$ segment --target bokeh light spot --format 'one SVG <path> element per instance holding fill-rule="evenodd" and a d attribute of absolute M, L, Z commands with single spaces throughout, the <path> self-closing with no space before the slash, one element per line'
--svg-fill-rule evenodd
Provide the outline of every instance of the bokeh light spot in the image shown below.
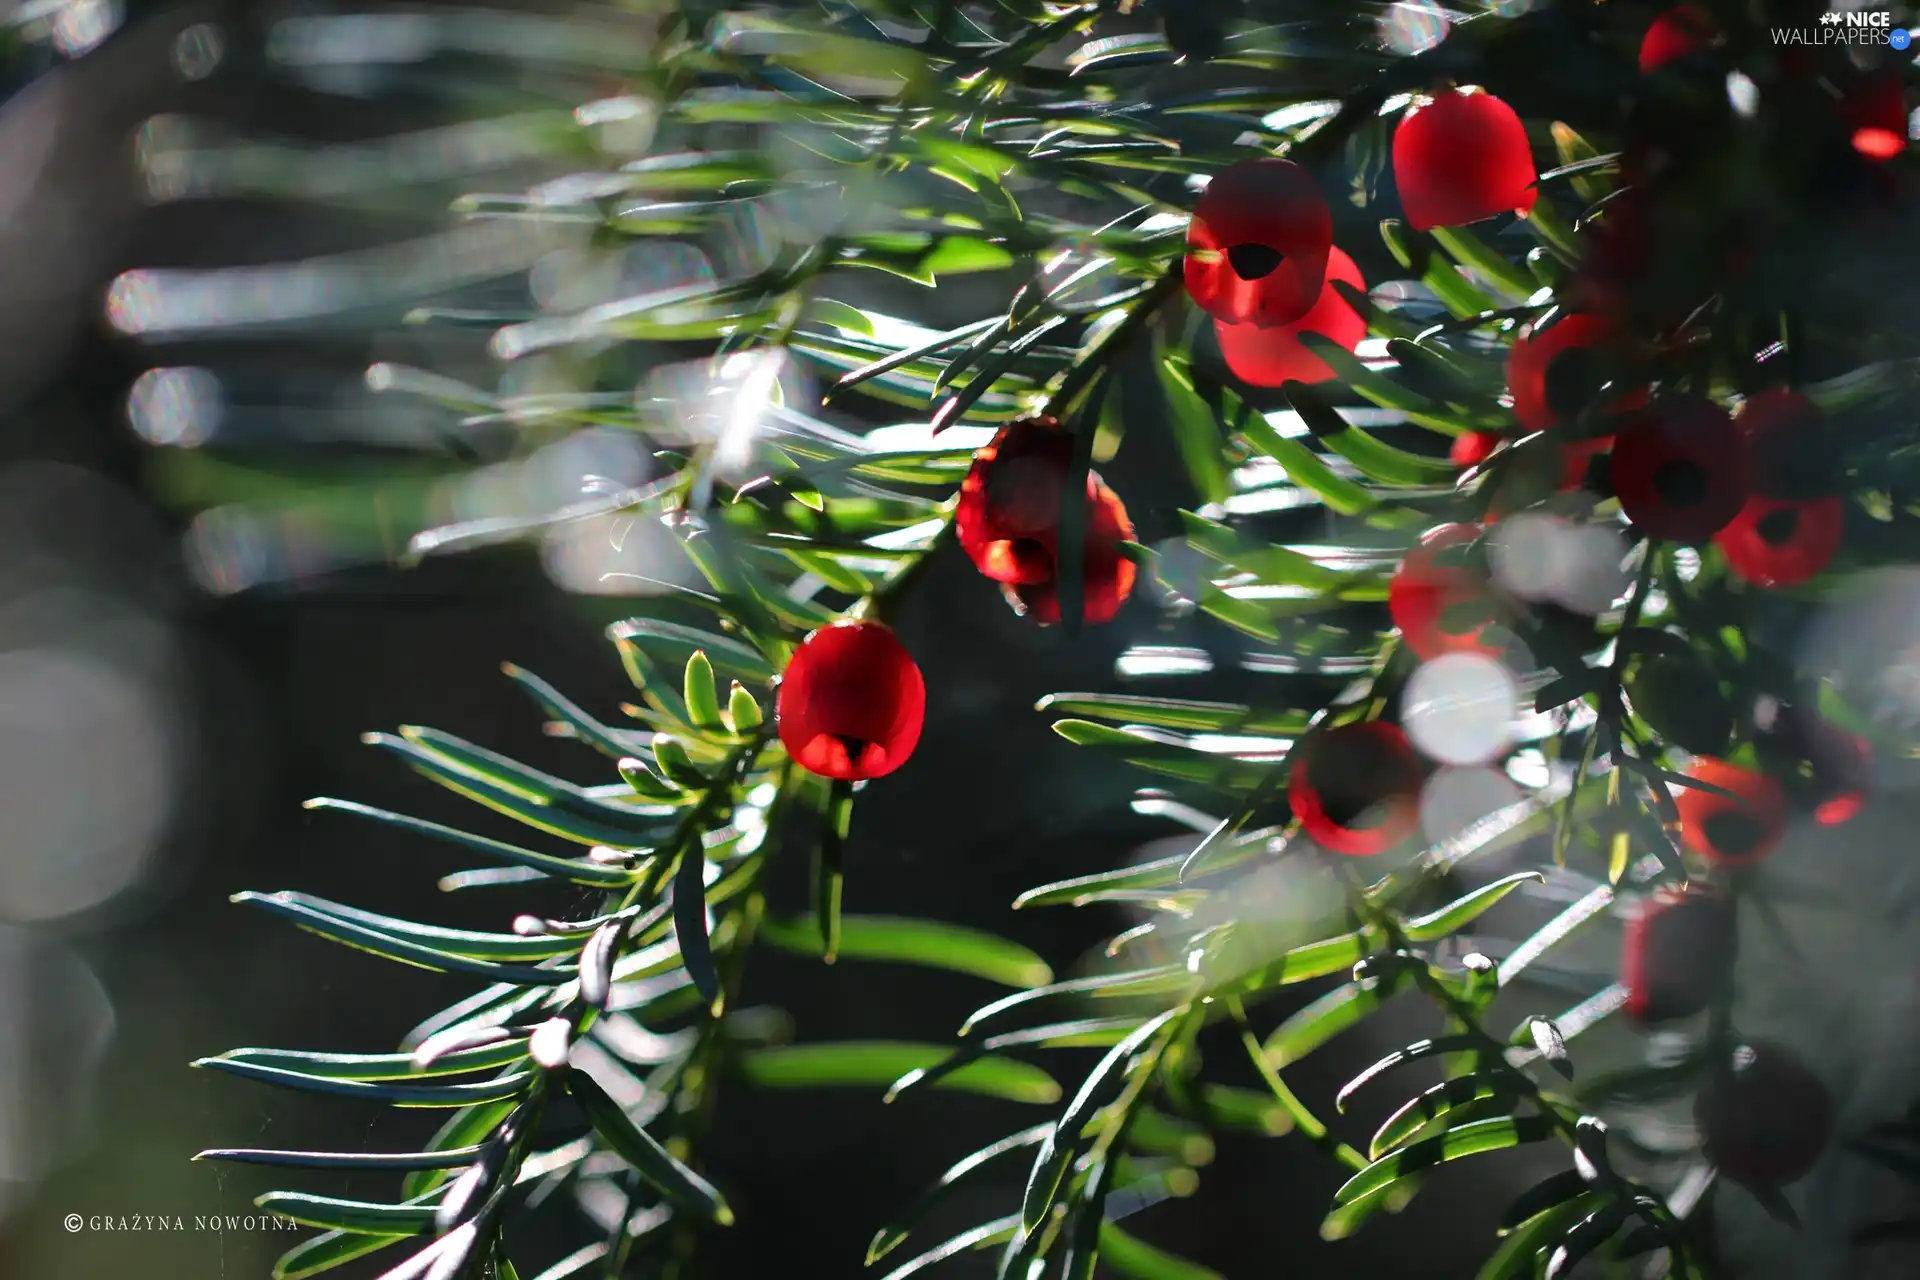
<path fill-rule="evenodd" d="M 1518 803 L 1524 798 L 1518 786 L 1508 777 L 1493 769 L 1444 767 L 1432 773 L 1423 786 L 1419 802 L 1420 822 L 1429 840 L 1435 843 L 1456 839 L 1490 816 Z"/>
<path fill-rule="evenodd" d="M 1380 19 L 1379 28 L 1383 46 L 1394 53 L 1409 56 L 1421 53 L 1437 45 L 1446 37 L 1450 24 L 1447 13 L 1429 0 L 1399 0 L 1387 9 Z"/>
<path fill-rule="evenodd" d="M 136 380 L 128 395 L 128 419 L 135 432 L 148 443 L 165 446 L 192 447 L 205 443 L 218 431 L 224 412 L 223 390 L 218 376 L 199 366 L 149 369 Z"/>
<path fill-rule="evenodd" d="M 173 48 L 173 59 L 176 68 L 183 78 L 190 81 L 199 81 L 211 75 L 219 66 L 225 55 L 225 38 L 220 28 L 212 23 L 196 23 L 184 29 L 175 40 Z"/>
<path fill-rule="evenodd" d="M 1514 677 L 1500 662 L 1477 653 L 1446 654 L 1422 665 L 1409 680 L 1403 695 L 1402 718 L 1408 737 L 1420 751 L 1445 765 L 1476 765 L 1498 757 L 1513 745 L 1518 717 L 1518 688 Z"/>
<path fill-rule="evenodd" d="M 55 920 L 97 906 L 124 890 L 139 877 L 159 841 L 171 812 L 176 763 L 166 712 L 155 690 L 136 676 L 79 651 L 45 648 L 0 653 L 0 811 L 9 815 L 5 858 L 0 860 L 0 919 L 24 922 Z"/>

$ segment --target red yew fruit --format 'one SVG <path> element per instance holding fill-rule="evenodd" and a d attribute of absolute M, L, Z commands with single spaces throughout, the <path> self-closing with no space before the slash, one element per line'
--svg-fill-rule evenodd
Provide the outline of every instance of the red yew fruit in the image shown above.
<path fill-rule="evenodd" d="M 1195 303 L 1220 322 L 1268 327 L 1289 324 L 1305 316 L 1322 294 L 1332 243 L 1332 221 L 1325 199 L 1307 170 L 1285 159 L 1265 158 L 1236 164 L 1215 176 L 1197 202 L 1188 226 L 1188 248 L 1183 267 L 1185 287 Z"/>
<path fill-rule="evenodd" d="M 1779 783 L 1767 776 L 1717 758 L 1700 757 L 1688 768 L 1688 776 L 1731 794 L 1723 795 L 1693 787 L 1675 787 L 1682 843 L 1712 864 L 1743 868 L 1759 862 L 1772 853 L 1783 837 L 1787 814 L 1785 796 Z"/>
<path fill-rule="evenodd" d="M 814 631 L 802 642 L 785 669 L 776 699 L 776 728 L 791 758 L 809 771 L 836 780 L 866 780 L 893 772 L 911 756 L 923 728 L 926 690 L 920 669 L 892 631 L 879 623 L 843 621 Z"/>
<path fill-rule="evenodd" d="M 1785 388 L 1772 388 L 1747 397 L 1733 417 L 1747 437 L 1752 491 L 1755 496 L 1785 500 L 1807 500 L 1830 495 L 1840 488 L 1834 444 L 1829 434 L 1824 412 L 1806 396 Z"/>
<path fill-rule="evenodd" d="M 1737 953 L 1737 931 L 1734 909 L 1726 898 L 1691 886 L 1685 890 L 1664 892 L 1646 899 L 1624 929 L 1620 980 L 1627 990 L 1626 1012 L 1631 1019 L 1643 1025 L 1688 1018 L 1701 1013 L 1727 991 Z"/>
<path fill-rule="evenodd" d="M 1649 536 L 1687 543 L 1705 543 L 1739 513 L 1750 493 L 1750 469 L 1747 439 L 1718 404 L 1704 398 L 1676 397 L 1649 405 L 1629 416 L 1615 438 L 1611 464 L 1611 483 L 1627 517 Z"/>
<path fill-rule="evenodd" d="M 1517 419 L 1530 430 L 1546 430 L 1576 418 L 1595 398 L 1608 378 L 1608 352 L 1618 341 L 1617 329 L 1608 319 L 1592 313 L 1566 313 L 1544 328 L 1527 327 L 1516 339 L 1508 353 L 1507 377 Z M 1611 408 L 1622 411 L 1645 404 L 1647 393 L 1641 388 L 1616 395 Z"/>
<path fill-rule="evenodd" d="M 1864 807 L 1876 783 L 1874 753 L 1869 742 L 1803 706 L 1764 697 L 1754 714 L 1754 743 L 1761 762 L 1771 775 L 1780 777 L 1788 800 L 1823 826 L 1841 825 L 1856 816 Z"/>
<path fill-rule="evenodd" d="M 1429 530 L 1418 545 L 1410 549 L 1389 582 L 1388 611 L 1408 648 L 1424 661 L 1451 652 L 1476 651 L 1494 655 L 1501 650 L 1482 641 L 1483 623 L 1476 623 L 1468 631 L 1447 631 L 1449 613 L 1483 595 L 1486 586 L 1462 565 L 1442 563 L 1442 552 L 1476 541 L 1483 531 L 1476 525 L 1450 522 Z"/>
<path fill-rule="evenodd" d="M 1479 465 L 1492 455 L 1504 442 L 1504 438 L 1496 433 L 1473 431 L 1455 437 L 1449 451 L 1450 460 L 1456 465 L 1465 468 Z"/>
<path fill-rule="evenodd" d="M 1708 49 L 1718 36 L 1718 29 L 1710 15 L 1694 5 L 1680 5 L 1660 15 L 1647 28 L 1638 51 L 1638 64 L 1642 74 L 1650 74 L 1667 63 L 1694 55 Z"/>
<path fill-rule="evenodd" d="M 1072 463 L 1074 439 L 1052 418 L 1036 417 L 1018 421 L 1001 429 L 990 443 L 977 452 L 962 485 L 955 515 L 957 541 L 981 574 L 1001 583 L 1041 583 L 1053 577 L 1052 540 L 1057 536 L 1062 492 Z M 1089 473 L 1088 490 L 1091 495 L 1098 481 Z"/>
<path fill-rule="evenodd" d="M 1060 621 L 1057 586 L 1061 499 L 1073 461 L 1073 439 L 1053 418 L 1035 417 L 1008 424 L 977 454 L 962 485 L 955 515 L 956 536 L 964 552 L 984 576 L 1001 583 L 1015 606 L 1045 624 Z M 1136 577 L 1135 564 L 1122 553 L 1122 544 L 1133 540 L 1133 529 L 1121 500 L 1091 471 L 1087 477 L 1086 524 L 1083 565 L 1083 620 L 1092 623 L 1110 621 L 1130 594 Z"/>
<path fill-rule="evenodd" d="M 1417 800 L 1423 776 L 1419 759 L 1400 727 L 1375 721 L 1337 727 L 1302 742 L 1296 749 L 1288 788 L 1290 806 L 1305 836 L 1324 849 L 1350 856 L 1371 856 L 1394 847 L 1418 828 Z"/>
<path fill-rule="evenodd" d="M 1779 1045 L 1757 1041 L 1734 1052 L 1733 1060 L 1717 1069 L 1695 1099 L 1695 1117 L 1706 1154 L 1726 1177 L 1748 1187 L 1772 1188 L 1795 1181 L 1810 1170 L 1827 1147 L 1833 1123 L 1832 1104 L 1826 1089 L 1815 1075 Z"/>
<path fill-rule="evenodd" d="M 1087 500 L 1082 579 L 1082 621 L 1093 625 L 1110 621 L 1129 597 L 1136 579 L 1136 565 L 1123 552 L 1123 544 L 1134 541 L 1134 530 L 1121 499 L 1096 477 Z M 1053 572 L 1041 581 L 1010 583 L 1003 589 L 1013 603 L 1043 625 L 1061 621 L 1056 542 L 1051 536 L 1043 542 Z"/>
<path fill-rule="evenodd" d="M 1864 808 L 1873 783 L 1874 764 L 1872 746 L 1863 738 L 1827 721 L 1814 721 L 1805 730 L 1808 760 L 1807 777 L 1796 798 L 1810 805 L 1815 822 L 1824 826 L 1836 826 L 1851 820 Z"/>
<path fill-rule="evenodd" d="M 1562 465 L 1560 488 L 1564 492 L 1580 488 L 1586 481 L 1592 461 L 1597 456 L 1610 453 L 1614 443 L 1613 436 L 1588 440 L 1572 441 L 1561 444 L 1560 456 Z"/>
<path fill-rule="evenodd" d="M 1399 196 L 1409 224 L 1417 230 L 1467 225 L 1505 212 L 1528 213 L 1537 201 L 1537 173 L 1524 125 L 1508 103 L 1485 91 L 1445 89 L 1424 101 L 1417 100 L 1397 125 L 1392 142 L 1393 169 Z"/>
<path fill-rule="evenodd" d="M 1843 541 L 1844 505 L 1841 498 L 1829 497 L 1805 501 L 1786 501 L 1755 496 L 1749 499 L 1732 521 L 1714 536 L 1734 575 L 1759 587 L 1772 588 L 1795 585 L 1819 575 L 1834 558 Z"/>
<path fill-rule="evenodd" d="M 1334 379 L 1335 372 L 1299 340 L 1302 333 L 1319 333 L 1352 352 L 1366 335 L 1366 319 L 1332 286 L 1338 280 L 1364 292 L 1366 284 L 1357 266 L 1342 249 L 1331 248 L 1324 283 L 1317 301 L 1301 318 L 1289 324 L 1271 327 L 1215 321 L 1216 334 L 1225 363 L 1235 376 L 1252 386 L 1277 387 L 1288 381 L 1315 383 Z"/>
<path fill-rule="evenodd" d="M 1853 148 L 1858 154 L 1876 163 L 1885 162 L 1902 153 L 1909 143 L 1910 117 L 1901 80 L 1897 74 L 1873 76 L 1855 87 L 1842 98 L 1840 105 Z"/>

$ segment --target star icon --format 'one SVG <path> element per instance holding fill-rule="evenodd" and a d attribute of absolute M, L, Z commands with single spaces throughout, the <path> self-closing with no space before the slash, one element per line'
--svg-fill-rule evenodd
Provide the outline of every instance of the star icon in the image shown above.
<path fill-rule="evenodd" d="M 1842 19 L 1841 13 L 1836 12 L 1827 12 L 1822 15 L 1821 19 L 1822 25 L 1835 25 L 1840 23 Z"/>

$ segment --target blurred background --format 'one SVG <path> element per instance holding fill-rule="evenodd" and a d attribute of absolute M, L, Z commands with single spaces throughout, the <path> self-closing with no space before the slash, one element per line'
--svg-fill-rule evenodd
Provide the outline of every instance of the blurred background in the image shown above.
<path fill-rule="evenodd" d="M 612 99 L 662 23 L 648 5 L 432 7 L 4 0 L 0 130 L 0 1277 L 259 1277 L 303 1234 L 254 1223 L 198 1230 L 196 1215 L 242 1215 L 276 1178 L 187 1161 L 203 1146 L 392 1146 L 430 1133 L 437 1118 L 322 1101 L 190 1070 L 190 1060 L 241 1044 L 380 1052 L 466 986 L 328 944 L 227 903 L 238 890 L 297 889 L 399 915 L 498 929 L 514 911 L 503 897 L 438 892 L 445 851 L 299 808 L 321 793 L 472 824 L 473 812 L 358 744 L 363 731 L 426 723 L 582 781 L 605 782 L 592 755 L 541 735 L 539 714 L 498 673 L 517 661 L 604 715 L 630 693 L 602 630 L 681 573 L 669 541 L 601 519 L 505 546 L 395 566 L 415 532 L 456 521 L 521 521 L 650 478 L 650 445 L 618 430 L 554 430 L 604 396 L 530 320 L 502 349 L 501 323 L 559 316 L 736 269 L 780 229 L 744 225 L 736 244 L 648 242 L 608 251 L 583 223 L 526 213 L 528 191 L 648 149 L 652 127 L 641 99 L 591 121 L 584 155 L 574 107 Z M 849 910 L 941 917 L 1009 934 L 1067 972 L 1128 921 L 1109 911 L 1010 912 L 1020 889 L 1191 845 L 1191 830 L 1129 805 L 1138 777 L 1054 737 L 1032 703 L 1049 690 L 1116 688 L 1154 645 L 1164 666 L 1210 667 L 1209 696 L 1259 697 L 1259 662 L 1171 601 L 1138 598 L 1115 624 L 1074 637 L 1025 625 L 958 561 L 938 564 L 900 621 L 931 687 L 927 736 L 911 764 L 859 805 L 849 860 Z M 1806 837 L 1780 857 L 1782 940 L 1747 948 L 1743 1026 L 1783 1038 L 1826 1067 L 1848 1124 L 1887 1118 L 1910 1102 L 1920 1041 L 1909 804 L 1897 792 L 1830 848 Z M 709 1160 L 743 1222 L 713 1241 L 700 1275 L 853 1276 L 873 1227 L 955 1158 L 1040 1116 L 973 1097 L 767 1096 L 727 1095 Z M 1473 1276 L 1501 1207 L 1561 1157 L 1496 1156 L 1439 1176 L 1396 1225 L 1330 1245 L 1314 1234 L 1337 1173 L 1304 1142 L 1224 1139 L 1199 1195 L 1140 1214 L 1140 1233 L 1227 1274 Z M 944 1040 L 991 989 L 938 973 L 766 959 L 749 994 L 788 1010 L 805 1037 Z M 1849 1228 L 1908 1209 L 1900 1183 L 1838 1153 L 1803 1187 L 1799 1236 L 1726 1196 L 1732 1275 L 1911 1276 L 1911 1255 L 1846 1253 Z M 1839 605 L 1821 661 L 1906 671 L 1920 636 L 1920 581 L 1897 575 Z M 1187 493 L 1163 433 L 1134 430 L 1106 472 L 1151 543 L 1174 535 Z M 1513 994 L 1513 1014 L 1562 1011 L 1610 982 L 1619 925 L 1604 917 Z M 1323 1101 L 1362 1063 L 1433 1028 L 1408 1009 L 1303 1065 L 1295 1088 Z M 1494 955 L 1592 887 L 1567 877 L 1489 917 L 1481 948 Z M 1001 285 L 969 275 L 942 287 L 937 310 L 874 284 L 872 301 L 965 320 L 983 312 Z M 689 351 L 636 342 L 615 354 L 633 384 L 685 376 Z M 955 1229 L 1006 1211 L 1021 1174 L 1011 1167 L 950 1207 Z M 1632 1061 L 1668 1050 L 1602 1027 L 1581 1044 L 1582 1061 Z M 580 1242 L 576 1222 L 536 1219 L 524 1256 L 549 1262 Z M 1648 1144 L 1687 1150 L 1685 1108 L 1637 1118 Z M 366 1177 L 311 1188 L 378 1197 L 387 1183 Z M 1490 879 L 1519 857 L 1511 850 L 1471 870 Z M 1894 912 L 1878 885 L 1910 888 Z"/>

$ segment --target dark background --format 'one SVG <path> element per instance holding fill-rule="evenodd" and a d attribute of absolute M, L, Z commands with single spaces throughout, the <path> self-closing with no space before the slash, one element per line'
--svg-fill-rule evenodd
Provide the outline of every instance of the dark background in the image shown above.
<path fill-rule="evenodd" d="M 0 174 L 14 202 L 0 230 L 0 483 L 0 580 L 21 599 L 82 590 L 95 603 L 50 630 L 0 632 L 0 648 L 66 643 L 148 675 L 169 755 L 173 804 L 139 876 L 91 908 L 0 926 L 11 994 L 0 1000 L 0 1132 L 31 1157 L 0 1172 L 0 1275 L 23 1278 L 134 1275 L 162 1280 L 260 1276 L 302 1233 L 191 1230 L 194 1214 L 246 1213 L 252 1196 L 276 1184 L 381 1199 L 387 1179 L 275 1178 L 257 1170 L 186 1163 L 203 1146 L 395 1147 L 428 1134 L 441 1117 L 358 1108 L 190 1070 L 191 1059 L 241 1044 L 378 1052 L 468 987 L 336 947 L 226 902 L 232 891 L 295 889 L 401 916 L 498 928 L 520 907 L 511 889 L 442 896 L 433 882 L 463 864 L 440 849 L 299 807 L 310 795 L 334 795 L 485 829 L 485 817 L 357 743 L 366 730 L 426 723 L 584 781 L 605 781 L 596 756 L 541 736 L 534 708 L 497 673 L 502 659 L 518 662 L 604 715 L 631 693 L 601 632 L 622 606 L 557 590 L 530 551 L 494 550 L 398 570 L 361 568 L 216 600 L 194 583 L 180 550 L 188 514 L 159 500 L 154 453 L 127 428 L 127 388 L 150 365 L 207 362 L 275 389 L 292 419 L 299 385 L 343 379 L 396 354 L 431 364 L 390 314 L 241 344 L 147 348 L 115 336 L 101 318 L 104 286 L 126 268 L 272 262 L 418 234 L 435 227 L 444 203 L 346 213 L 279 202 L 219 201 L 150 206 L 138 199 L 126 138 L 152 112 L 189 110 L 261 133 L 321 140 L 377 136 L 445 117 L 445 99 L 314 94 L 271 73 L 256 55 L 264 20 L 244 9 L 148 7 L 94 54 L 50 68 L 0 109 L 0 141 L 53 138 L 48 165 Z M 849 855 L 848 909 L 964 922 L 1019 938 L 1064 972 L 1127 922 L 1111 911 L 1010 912 L 1022 888 L 1114 865 L 1179 830 L 1127 810 L 1135 775 L 1056 739 L 1032 704 L 1046 691 L 1114 687 L 1113 658 L 1134 642 L 1233 647 L 1192 620 L 1164 621 L 1143 597 L 1110 626 L 1076 637 L 1023 625 L 967 567 L 951 556 L 930 574 L 899 620 L 931 689 L 927 733 L 911 764 L 862 796 Z M 854 1276 L 873 1228 L 955 1158 L 1041 1116 L 955 1093 L 919 1095 L 890 1108 L 866 1094 L 759 1094 L 728 1089 L 708 1165 L 742 1214 L 738 1228 L 712 1236 L 698 1275 Z M 1282 1274 L 1472 1276 L 1502 1204 L 1560 1158 L 1499 1156 L 1438 1176 L 1406 1213 L 1334 1246 L 1314 1234 L 1338 1174 L 1302 1141 L 1227 1139 L 1195 1199 L 1153 1208 L 1128 1226 L 1235 1278 Z M 772 954 L 755 961 L 748 998 L 788 1009 L 803 1040 L 874 1037 L 941 1041 L 995 990 L 937 972 L 844 964 L 831 969 Z M 1151 541 L 1170 534 L 1185 493 L 1161 433 L 1135 430 L 1107 474 Z M 1417 1010 L 1382 1019 L 1292 1074 L 1301 1096 L 1323 1103 L 1355 1067 L 1432 1028 Z M 188 84 L 171 63 L 177 32 L 201 17 L 218 22 L 229 51 L 215 76 Z M 957 1201 L 938 1223 L 956 1230 L 1008 1211 L 1024 1173 L 1016 1161 Z M 66 781 L 112 806 L 128 744 L 99 741 L 77 756 Z M 524 1277 L 587 1237 L 551 1211 L 516 1238 Z M 66 1214 L 184 1216 L 187 1231 L 65 1231 Z M 1046 1063 L 1070 1089 L 1088 1061 L 1064 1054 Z M 113 618 L 139 620 L 139 653 L 114 640 Z M 1358 1113 L 1346 1136 L 1369 1133 L 1391 1098 Z M 281 460 L 317 455 L 324 441 L 284 444 Z M 0 859 L 42 855 L 0 836 Z M 483 364 L 473 345 L 454 344 L 456 364 Z"/>

